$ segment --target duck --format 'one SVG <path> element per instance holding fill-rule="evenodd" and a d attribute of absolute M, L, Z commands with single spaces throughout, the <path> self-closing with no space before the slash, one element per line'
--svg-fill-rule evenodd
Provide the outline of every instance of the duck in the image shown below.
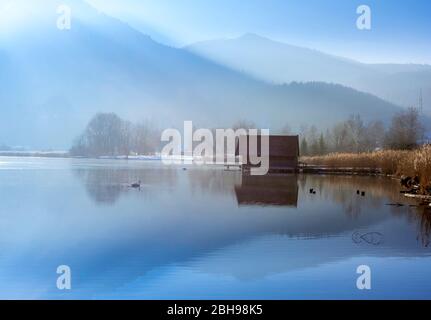
<path fill-rule="evenodd" d="M 131 184 L 131 187 L 134 188 L 140 188 L 141 186 L 141 180 L 140 180 L 136 183 Z"/>

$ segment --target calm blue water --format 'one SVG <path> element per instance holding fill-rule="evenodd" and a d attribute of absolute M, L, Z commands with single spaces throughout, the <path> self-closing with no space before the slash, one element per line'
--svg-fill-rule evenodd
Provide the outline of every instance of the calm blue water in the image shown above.
<path fill-rule="evenodd" d="M 264 178 L 242 178 L 240 172 L 228 172 L 220 168 L 168 167 L 156 162 L 14 158 L 0 158 L 0 298 L 51 299 L 130 299 L 290 299 L 305 298 L 318 299 L 431 298 L 431 251 L 428 246 L 431 227 L 431 214 L 422 208 L 389 206 L 385 204 L 401 201 L 408 204 L 399 194 L 398 183 L 390 179 L 366 177 L 300 176 L 275 176 Z M 372 271 L 372 290 L 359 291 L 356 287 L 356 267 L 368 264 Z M 56 286 L 57 277 L 56 270 L 58 265 L 69 265 L 72 271 L 72 291 L 59 291 Z M 143 182 L 140 190 L 131 189 L 126 185 L 139 180 Z M 356 189 L 366 190 L 366 197 L 356 195 Z M 367 234 L 378 235 L 377 238 L 359 237 Z M 316 189 L 316 194 L 309 194 L 310 187 Z"/>

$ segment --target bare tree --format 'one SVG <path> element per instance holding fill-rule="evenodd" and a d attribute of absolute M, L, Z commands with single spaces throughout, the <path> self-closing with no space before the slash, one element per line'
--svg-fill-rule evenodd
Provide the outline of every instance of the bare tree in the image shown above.
<path fill-rule="evenodd" d="M 133 152 L 141 154 L 153 152 L 157 149 L 159 138 L 158 131 L 149 125 L 143 123 L 136 125 L 122 119 L 115 114 L 111 113 L 99 113 L 91 119 L 84 132 L 81 136 L 77 138 L 73 146 L 70 151 L 72 155 L 89 156 L 110 156 L 123 155 L 128 156 Z"/>
<path fill-rule="evenodd" d="M 150 123 L 147 121 L 141 122 L 133 126 L 132 141 L 132 148 L 134 153 L 141 154 L 146 154 L 153 153 L 157 151 L 160 145 L 160 131 Z"/>
<path fill-rule="evenodd" d="M 358 152 L 363 151 L 363 141 L 365 129 L 363 122 L 360 116 L 358 115 L 353 115 L 347 120 L 346 125 L 348 140 L 349 149 L 351 149 L 347 151 L 355 152 Z"/>
<path fill-rule="evenodd" d="M 309 151 L 310 155 L 319 155 L 319 143 L 318 138 L 319 140 L 318 131 L 315 125 L 311 126 L 308 136 L 309 147 Z"/>
<path fill-rule="evenodd" d="M 364 147 L 364 151 L 373 151 L 377 149 L 382 148 L 384 144 L 385 134 L 385 128 L 383 122 L 379 121 L 373 121 L 366 126 L 366 129 L 364 135 L 364 141 L 363 139 L 364 144 L 363 149 Z"/>
<path fill-rule="evenodd" d="M 336 152 L 347 151 L 348 145 L 348 129 L 345 123 L 343 122 L 344 123 L 339 123 L 335 125 L 332 129 L 333 149 Z"/>
<path fill-rule="evenodd" d="M 307 156 L 309 155 L 308 144 L 306 137 L 305 136 L 301 138 L 300 152 L 301 156 Z"/>
<path fill-rule="evenodd" d="M 321 133 L 319 139 L 319 146 L 318 144 L 319 151 L 318 149 L 319 155 L 323 155 L 327 153 L 327 147 L 324 137 L 323 133 Z"/>
<path fill-rule="evenodd" d="M 412 107 L 404 111 L 400 112 L 393 117 L 391 125 L 386 135 L 385 143 L 388 148 L 397 149 L 412 149 L 418 146 L 419 141 L 423 139 L 425 130 L 423 125 L 420 119 L 420 111 L 416 108 Z"/>
<path fill-rule="evenodd" d="M 232 125 L 232 129 L 234 130 L 243 129 L 256 129 L 257 127 L 255 123 L 254 122 L 242 119 L 243 120 L 239 120 Z"/>
<path fill-rule="evenodd" d="M 281 129 L 281 134 L 285 135 L 289 135 L 293 133 L 292 132 L 291 128 L 287 122 Z"/>
<path fill-rule="evenodd" d="M 85 130 L 85 131 L 77 141 L 72 149 L 72 153 L 84 153 L 84 155 L 94 156 L 113 155 L 119 154 L 124 147 L 125 140 L 124 137 L 124 123 L 118 116 L 112 113 L 100 113 L 91 119 Z"/>

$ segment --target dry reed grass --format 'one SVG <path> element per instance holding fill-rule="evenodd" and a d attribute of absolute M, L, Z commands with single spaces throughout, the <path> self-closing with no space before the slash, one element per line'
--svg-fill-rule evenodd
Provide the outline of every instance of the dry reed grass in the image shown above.
<path fill-rule="evenodd" d="M 380 169 L 385 174 L 399 176 L 403 175 L 410 176 L 419 176 L 423 193 L 431 189 L 431 145 L 427 145 L 415 150 L 409 151 L 386 150 L 364 153 L 334 153 L 323 156 L 305 157 L 301 158 L 301 161 L 307 164 L 327 166 L 341 168 L 363 168 Z"/>

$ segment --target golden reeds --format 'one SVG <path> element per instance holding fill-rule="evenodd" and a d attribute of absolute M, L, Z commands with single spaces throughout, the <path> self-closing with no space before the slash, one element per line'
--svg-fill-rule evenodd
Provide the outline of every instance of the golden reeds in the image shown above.
<path fill-rule="evenodd" d="M 386 150 L 363 153 L 334 153 L 322 156 L 306 157 L 301 158 L 302 162 L 313 165 L 318 165 L 342 168 L 361 168 L 380 169 L 385 174 L 399 176 L 404 175 L 413 177 L 419 175 L 422 191 L 424 192 L 431 187 L 431 145 L 427 145 L 415 150 L 407 151 Z"/>

